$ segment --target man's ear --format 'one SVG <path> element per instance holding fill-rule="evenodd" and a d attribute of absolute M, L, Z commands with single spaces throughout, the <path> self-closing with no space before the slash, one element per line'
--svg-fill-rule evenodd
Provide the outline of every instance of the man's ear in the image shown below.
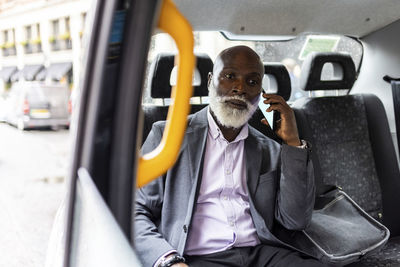
<path fill-rule="evenodd" d="M 212 72 L 209 72 L 208 75 L 208 80 L 207 87 L 209 87 L 211 82 L 212 82 L 212 78 L 213 76 Z"/>

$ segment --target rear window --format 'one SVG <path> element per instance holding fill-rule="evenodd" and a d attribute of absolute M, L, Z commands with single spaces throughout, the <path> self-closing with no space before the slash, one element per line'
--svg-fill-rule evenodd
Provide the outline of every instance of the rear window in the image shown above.
<path fill-rule="evenodd" d="M 49 86 L 33 86 L 35 87 L 31 87 L 27 88 L 27 94 L 29 99 L 33 101 L 45 101 L 51 99 L 63 99 L 68 96 L 68 88 L 66 88 L 58 86 L 53 87 Z"/>
<path fill-rule="evenodd" d="M 34 102 L 41 102 L 46 101 L 46 97 L 45 93 L 44 93 L 42 88 L 38 87 L 31 87 L 26 89 L 27 95 L 28 100 Z"/>
<path fill-rule="evenodd" d="M 280 62 L 284 64 L 288 70 L 291 79 L 292 91 L 291 96 L 289 101 L 293 101 L 309 94 L 303 91 L 299 87 L 299 82 L 302 64 L 306 56 L 311 52 L 335 52 L 348 53 L 352 58 L 358 72 L 362 57 L 362 45 L 356 40 L 345 36 L 331 35 L 301 35 L 289 41 L 234 41 L 226 39 L 220 32 L 211 32 L 203 31 L 194 33 L 195 39 L 195 52 L 208 54 L 211 58 L 214 61 L 219 52 L 225 48 L 237 45 L 246 45 L 254 49 L 260 56 L 264 62 Z M 148 60 L 148 69 L 157 54 L 163 52 L 178 52 L 174 42 L 167 34 L 162 33 L 152 36 L 151 45 Z M 146 78 L 143 102 L 146 105 L 168 103 L 168 101 L 161 101 L 151 98 L 148 80 Z M 322 78 L 329 79 L 332 74 L 332 69 L 327 65 L 322 74 Z M 322 96 L 331 93 L 328 91 L 320 91 L 315 94 Z"/>
<path fill-rule="evenodd" d="M 293 101 L 304 96 L 308 96 L 308 92 L 302 91 L 299 87 L 299 82 L 302 64 L 307 55 L 312 52 L 337 52 L 349 54 L 352 58 L 358 72 L 362 57 L 362 45 L 357 41 L 351 38 L 344 36 L 320 35 L 302 35 L 290 41 L 282 42 L 255 42 L 254 48 L 262 58 L 264 62 L 280 62 L 284 64 L 288 70 L 291 79 L 292 91 L 291 96 L 289 101 Z M 333 76 L 333 70 L 332 65 L 328 64 L 324 67 L 321 79 L 330 80 Z M 327 91 L 321 91 L 316 93 L 317 95 L 322 96 L 331 92 Z"/>

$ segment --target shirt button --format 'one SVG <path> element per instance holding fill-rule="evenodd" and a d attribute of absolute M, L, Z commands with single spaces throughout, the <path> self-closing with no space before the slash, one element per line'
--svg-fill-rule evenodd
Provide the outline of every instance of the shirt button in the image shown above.
<path fill-rule="evenodd" d="M 232 228 L 234 226 L 234 222 L 233 221 L 229 221 L 229 224 Z"/>
<path fill-rule="evenodd" d="M 228 197 L 226 196 L 223 197 L 224 200 L 228 200 Z"/>
<path fill-rule="evenodd" d="M 187 226 L 185 225 L 184 224 L 183 229 L 184 233 L 187 233 Z"/>

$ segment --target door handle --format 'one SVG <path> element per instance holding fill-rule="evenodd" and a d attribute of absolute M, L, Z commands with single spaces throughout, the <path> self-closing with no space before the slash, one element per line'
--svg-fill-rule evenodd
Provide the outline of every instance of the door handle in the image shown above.
<path fill-rule="evenodd" d="M 194 40 L 191 26 L 184 16 L 182 15 L 171 0 L 163 0 L 158 27 L 170 35 L 175 41 L 179 52 L 178 67 L 177 85 L 173 87 L 171 92 L 172 104 L 169 108 L 167 118 L 166 124 L 160 144 L 152 151 L 140 157 L 139 160 L 137 176 L 137 186 L 142 187 L 166 172 L 176 162 L 184 136 L 187 124 L 187 118 L 190 108 L 190 98 L 193 94 L 192 77 L 195 64 L 195 57 L 193 52 L 194 44 Z"/>

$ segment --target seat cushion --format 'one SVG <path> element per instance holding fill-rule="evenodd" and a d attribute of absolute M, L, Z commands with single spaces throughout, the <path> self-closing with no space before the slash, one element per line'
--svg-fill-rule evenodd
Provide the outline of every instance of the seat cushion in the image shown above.
<path fill-rule="evenodd" d="M 387 244 L 383 247 L 381 251 L 372 254 L 364 258 L 359 262 L 354 263 L 347 266 L 356 267 L 387 267 L 391 267 L 400 266 L 400 237 L 390 238 Z"/>
<path fill-rule="evenodd" d="M 327 97 L 308 99 L 301 103 L 301 108 L 299 111 L 304 114 L 301 116 L 296 115 L 299 125 L 307 125 L 309 130 L 306 134 L 299 128 L 300 132 L 303 132 L 301 137 L 312 142 L 319 163 L 320 171 L 320 176 L 316 179 L 321 179 L 324 184 L 340 186 L 349 195 L 365 210 L 376 219 L 382 214 L 382 196 L 369 137 L 369 132 L 365 109 L 364 100 L 361 95 L 348 95 L 339 97 Z"/>

